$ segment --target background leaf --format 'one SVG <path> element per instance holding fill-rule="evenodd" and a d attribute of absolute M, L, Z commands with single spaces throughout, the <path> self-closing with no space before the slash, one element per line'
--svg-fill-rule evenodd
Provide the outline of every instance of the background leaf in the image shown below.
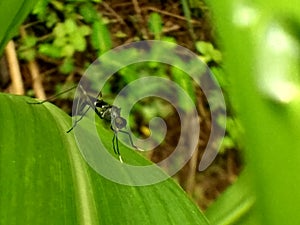
<path fill-rule="evenodd" d="M 208 209 L 205 213 L 211 224 L 218 225 L 251 224 L 260 225 L 258 217 L 254 213 L 253 206 L 255 202 L 255 196 L 253 192 L 253 188 L 251 184 L 250 177 L 251 177 L 248 172 L 244 171 L 243 173 L 234 184 L 227 189 Z"/>
<path fill-rule="evenodd" d="M 295 224 L 299 223 L 298 209 L 300 208 L 300 194 L 299 190 L 300 182 L 299 172 L 300 168 L 300 144 L 299 137 L 300 129 L 298 125 L 300 120 L 299 113 L 299 73 L 300 69 L 299 60 L 300 41 L 299 37 L 300 21 L 299 13 L 300 7 L 296 0 L 287 2 L 279 1 L 266 1 L 258 0 L 250 2 L 233 1 L 209 1 L 212 7 L 219 34 L 222 39 L 226 57 L 224 66 L 232 85 L 230 91 L 231 101 L 237 111 L 242 124 L 245 130 L 246 162 L 253 179 L 255 194 L 257 198 L 255 209 L 261 215 L 260 220 L 261 224 Z"/>
<path fill-rule="evenodd" d="M 1 55 L 6 44 L 12 37 L 17 31 L 18 28 L 32 8 L 36 2 L 37 1 L 31 0 L 14 0 L 6 1 L 2 0 L 1 2 L 0 0 L 0 16 L 1 14 L 0 25 L 1 29 L 0 30 L 0 53 Z"/>

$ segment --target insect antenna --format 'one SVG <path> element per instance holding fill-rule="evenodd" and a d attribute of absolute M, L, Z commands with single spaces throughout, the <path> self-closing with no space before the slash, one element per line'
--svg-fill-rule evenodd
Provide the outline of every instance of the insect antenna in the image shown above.
<path fill-rule="evenodd" d="M 59 93 L 49 97 L 49 98 L 46 99 L 39 102 L 26 102 L 29 104 L 42 104 L 46 102 L 48 102 L 52 100 L 57 98 L 57 97 L 62 95 L 76 88 L 78 86 L 76 85 Z"/>

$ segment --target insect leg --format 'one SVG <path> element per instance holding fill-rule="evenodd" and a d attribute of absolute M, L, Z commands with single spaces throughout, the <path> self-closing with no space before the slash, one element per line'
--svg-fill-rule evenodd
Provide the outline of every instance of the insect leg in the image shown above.
<path fill-rule="evenodd" d="M 79 119 L 75 120 L 74 124 L 73 125 L 67 132 L 68 134 L 70 132 L 75 128 L 79 121 L 81 121 L 86 114 L 90 108 L 90 106 L 88 106 L 88 107 L 84 113 L 83 113 Z"/>
<path fill-rule="evenodd" d="M 68 133 L 74 129 L 80 120 L 84 119 L 83 118 L 86 114 L 90 108 L 94 108 L 93 109 L 98 116 L 99 116 L 102 120 L 100 112 L 98 111 L 96 107 L 94 107 L 94 105 L 92 101 L 90 96 L 86 94 L 85 90 L 84 93 L 84 94 L 86 98 L 87 103 L 86 101 L 85 105 L 89 106 L 87 108 L 78 120 L 75 121 L 74 124 L 67 132 Z M 81 85 L 80 87 L 82 88 Z"/>
<path fill-rule="evenodd" d="M 114 153 L 117 154 L 115 143 L 116 138 L 116 134 L 115 132 L 112 140 L 112 141 Z"/>
<path fill-rule="evenodd" d="M 131 135 L 129 132 L 122 130 L 120 130 L 118 131 L 128 135 L 130 143 L 132 146 L 133 147 L 138 150 L 141 150 L 135 145 L 134 145 Z"/>
<path fill-rule="evenodd" d="M 123 163 L 123 161 L 120 153 L 119 150 L 118 138 L 117 133 L 118 132 L 114 131 L 114 135 L 112 140 L 114 153 L 117 155 L 118 155 L 120 162 Z"/>

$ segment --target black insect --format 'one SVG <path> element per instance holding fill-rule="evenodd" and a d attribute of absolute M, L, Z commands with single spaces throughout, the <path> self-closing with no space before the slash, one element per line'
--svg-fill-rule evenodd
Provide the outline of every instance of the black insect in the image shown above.
<path fill-rule="evenodd" d="M 114 134 L 112 141 L 114 153 L 118 156 L 120 161 L 123 162 L 120 152 L 119 147 L 118 132 L 128 135 L 130 143 L 135 149 L 139 150 L 139 148 L 134 144 L 131 136 L 129 132 L 122 130 L 127 126 L 127 122 L 121 115 L 121 108 L 119 108 L 106 102 L 102 98 L 102 92 L 99 93 L 96 98 L 88 94 L 80 84 L 79 87 L 82 93 L 84 98 L 81 100 L 80 105 L 79 113 L 81 116 L 76 120 L 71 128 L 66 132 L 68 133 L 72 131 L 77 125 L 80 120 L 82 120 L 91 107 L 99 117 L 99 118 L 111 123 L 111 126 L 110 126 Z M 56 97 L 73 89 L 77 87 L 73 87 L 53 97 Z M 50 96 L 50 98 L 41 102 L 35 103 L 33 104 L 41 104 L 54 98 Z"/>

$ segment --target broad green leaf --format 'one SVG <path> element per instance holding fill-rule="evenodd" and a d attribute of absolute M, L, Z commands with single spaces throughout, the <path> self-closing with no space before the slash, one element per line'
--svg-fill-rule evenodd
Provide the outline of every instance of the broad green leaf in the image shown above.
<path fill-rule="evenodd" d="M 188 198 L 181 188 L 170 179 L 154 185 L 137 187 L 121 185 L 104 178 L 95 172 L 84 160 L 78 149 L 72 131 L 68 135 L 66 131 L 71 127 L 71 118 L 59 109 L 50 103 L 38 104 L 27 104 L 36 100 L 28 98 L 4 94 L 0 94 L 1 107 L 0 112 L 1 123 L 0 146 L 0 224 L 82 224 L 92 225 L 97 224 L 179 224 L 209 224 L 204 216 Z M 139 165 L 150 164 L 146 160 L 132 150 L 121 145 L 120 148 L 125 162 L 134 162 Z M 104 126 L 98 126 L 99 131 L 103 136 L 104 145 L 111 145 L 112 131 Z"/>
<path fill-rule="evenodd" d="M 1 55 L 6 44 L 12 37 L 17 31 L 19 27 L 36 2 L 37 1 L 31 0 L 3 0 L 1 1 L 0 2 L 0 28 L 1 26 L 0 33 L 0 53 Z"/>

